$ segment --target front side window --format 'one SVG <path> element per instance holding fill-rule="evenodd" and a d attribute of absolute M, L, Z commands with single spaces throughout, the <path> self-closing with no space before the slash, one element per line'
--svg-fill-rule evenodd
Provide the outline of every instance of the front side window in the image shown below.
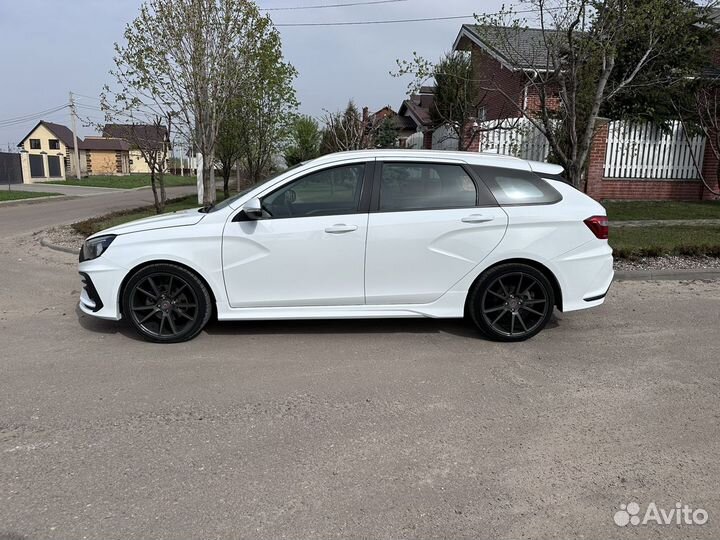
<path fill-rule="evenodd" d="M 477 190 L 475 184 L 462 167 L 458 165 L 421 163 L 383 163 L 380 184 L 380 211 L 424 210 L 474 207 L 477 203 Z"/>
<path fill-rule="evenodd" d="M 476 166 L 472 169 L 478 174 L 489 188 L 500 205 L 554 204 L 563 199 L 560 193 L 534 173 L 530 171 L 492 167 Z"/>
<path fill-rule="evenodd" d="M 40 139 L 30 139 L 30 148 L 36 150 L 40 150 L 41 148 L 41 144 Z"/>
<path fill-rule="evenodd" d="M 360 203 L 365 165 L 361 163 L 326 169 L 309 174 L 283 187 L 263 198 L 262 206 L 268 217 L 277 219 L 282 218 L 311 217 L 317 216 L 350 214 L 357 213 Z"/>
<path fill-rule="evenodd" d="M 54 150 L 59 150 L 60 148 L 60 144 L 58 139 L 50 139 L 49 142 L 49 149 Z"/>

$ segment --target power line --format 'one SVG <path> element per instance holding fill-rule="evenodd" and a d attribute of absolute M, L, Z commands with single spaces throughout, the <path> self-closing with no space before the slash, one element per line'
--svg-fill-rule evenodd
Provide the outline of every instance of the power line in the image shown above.
<path fill-rule="evenodd" d="M 453 20 L 475 18 L 476 14 L 465 15 L 408 19 L 381 20 L 371 21 L 352 21 L 330 22 L 308 23 L 285 23 L 275 24 L 276 27 L 312 27 L 335 26 L 370 25 L 408 23 Z M 534 9 L 514 10 L 510 10 L 505 14 L 512 15 L 535 13 L 541 13 L 541 9 L 535 8 Z M 547 12 L 563 9 L 558 7 L 551 7 L 542 9 Z M 486 16 L 503 15 L 503 11 L 494 13 L 487 13 L 481 14 Z"/>
<path fill-rule="evenodd" d="M 24 123 L 41 117 L 47 115 L 57 112 L 67 107 L 67 104 L 63 104 L 49 109 L 16 117 L 0 120 L 0 127 L 5 127 L 18 124 Z"/>
<path fill-rule="evenodd" d="M 411 19 L 382 20 L 378 21 L 350 21 L 338 22 L 316 23 L 287 23 L 275 24 L 276 27 L 309 27 L 332 26 L 366 25 L 381 24 L 411 23 L 415 22 L 438 21 L 463 19 L 474 18 L 473 14 L 469 15 L 465 15 L 441 17 L 434 17 Z"/>
<path fill-rule="evenodd" d="M 347 7 L 371 5 L 395 3 L 409 1 L 407 0 L 373 0 L 369 1 L 361 1 L 345 3 L 320 5 L 286 7 L 266 8 L 261 8 L 261 11 L 288 11 L 312 9 L 338 8 Z"/>

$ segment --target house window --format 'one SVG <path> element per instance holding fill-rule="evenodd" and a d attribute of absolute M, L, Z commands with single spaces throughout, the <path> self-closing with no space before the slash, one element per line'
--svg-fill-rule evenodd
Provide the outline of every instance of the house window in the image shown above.
<path fill-rule="evenodd" d="M 54 150 L 58 150 L 60 149 L 60 145 L 59 140 L 55 139 L 50 139 L 49 142 L 49 149 Z"/>
<path fill-rule="evenodd" d="M 41 144 L 40 139 L 30 139 L 30 148 L 34 150 L 40 150 L 41 148 Z"/>
<path fill-rule="evenodd" d="M 49 177 L 54 177 L 56 178 L 61 177 L 61 173 L 60 158 L 59 156 L 48 156 L 48 167 Z"/>
<path fill-rule="evenodd" d="M 45 177 L 45 173 L 43 155 L 30 155 L 29 160 L 31 176 L 34 178 Z"/>

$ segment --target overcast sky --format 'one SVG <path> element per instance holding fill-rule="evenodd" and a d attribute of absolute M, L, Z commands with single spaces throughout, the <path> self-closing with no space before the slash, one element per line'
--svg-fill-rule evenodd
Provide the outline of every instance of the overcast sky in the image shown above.
<path fill-rule="evenodd" d="M 87 97 L 77 97 L 81 107 L 79 112 L 99 122 L 103 115 L 91 107 L 98 107 L 97 97 L 104 83 L 110 82 L 108 71 L 112 67 L 113 43 L 121 40 L 125 24 L 135 17 L 142 0 L 26 0 L 20 1 L 0 0 L 0 41 L 2 76 L 0 87 L 0 150 L 6 150 L 9 142 L 14 147 L 38 120 L 31 120 L 3 128 L 3 121 L 55 108 L 67 103 L 69 90 Z M 280 28 L 285 56 L 300 72 L 296 84 L 302 112 L 319 117 L 324 109 L 341 109 L 351 97 L 360 107 L 367 105 L 374 111 L 389 103 L 396 111 L 405 96 L 408 80 L 389 76 L 397 58 L 410 58 L 414 50 L 426 57 L 435 59 L 450 48 L 463 22 L 473 22 L 469 20 L 456 20 L 361 26 Z M 503 0 L 403 0 L 392 3 L 338 8 L 271 11 L 275 23 L 362 21 L 467 15 L 477 12 L 494 12 L 500 9 Z M 350 3 L 362 0 L 259 0 L 260 8 L 291 7 Z M 64 110 L 43 116 L 48 121 L 70 125 L 69 112 Z M 81 135 L 93 134 L 92 129 L 82 128 Z"/>

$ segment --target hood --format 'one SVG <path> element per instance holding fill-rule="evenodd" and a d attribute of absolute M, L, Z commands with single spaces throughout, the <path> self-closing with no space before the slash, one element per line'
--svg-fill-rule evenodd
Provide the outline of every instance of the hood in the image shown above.
<path fill-rule="evenodd" d="M 133 221 L 109 228 L 99 232 L 92 236 L 99 236 L 107 234 L 114 234 L 119 235 L 158 229 L 194 225 L 201 221 L 207 214 L 199 212 L 197 208 L 188 210 L 154 216 Z"/>

